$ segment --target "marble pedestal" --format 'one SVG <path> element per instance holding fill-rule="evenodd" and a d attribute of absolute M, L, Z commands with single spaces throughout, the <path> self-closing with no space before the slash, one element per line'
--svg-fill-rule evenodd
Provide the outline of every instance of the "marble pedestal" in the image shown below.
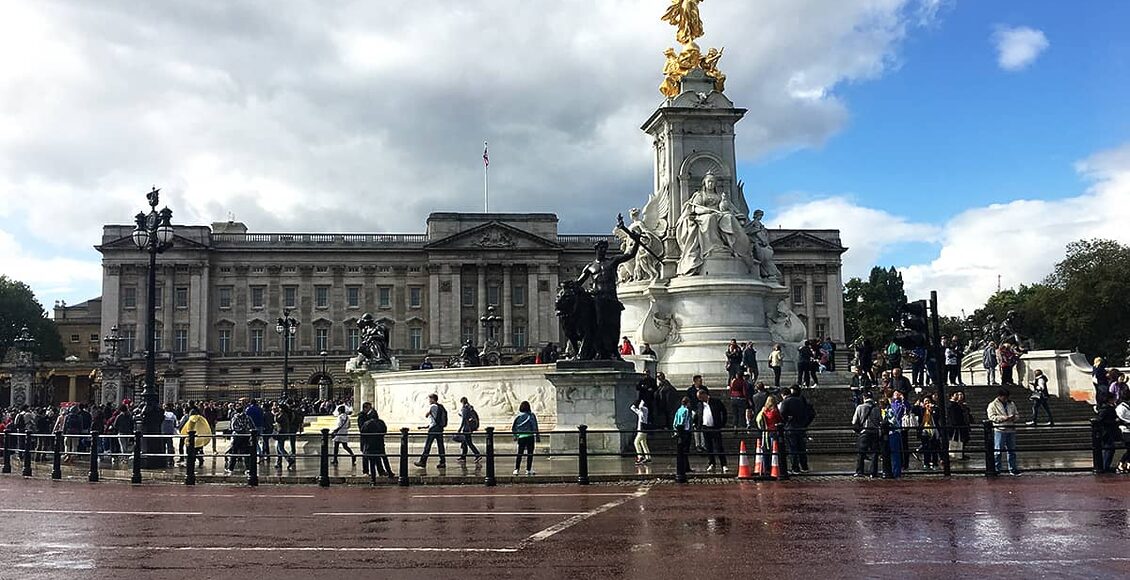
<path fill-rule="evenodd" d="M 577 425 L 588 425 L 588 448 L 593 451 L 616 452 L 630 452 L 638 417 L 629 409 L 637 398 L 637 385 L 646 375 L 637 372 L 634 363 L 618 361 L 586 361 L 578 362 L 564 361 L 558 363 L 551 372 L 546 373 L 546 378 L 555 388 L 557 395 L 557 423 L 575 429 Z M 550 442 L 550 451 L 576 451 L 577 441 L 575 436 L 553 438 Z M 599 433 L 603 430 L 619 430 L 625 433 Z"/>
<path fill-rule="evenodd" d="M 669 378 L 689 379 L 693 375 L 715 376 L 725 374 L 725 351 L 730 340 L 735 339 L 741 343 L 754 341 L 763 372 L 773 343 L 781 343 L 786 360 L 795 360 L 797 345 L 771 333 L 767 314 L 776 314 L 777 303 L 787 298 L 788 291 L 784 286 L 772 281 L 767 282 L 748 275 L 730 273 L 677 278 L 663 282 L 622 284 L 619 289 L 619 297 L 625 306 L 622 321 L 622 331 L 636 343 L 649 342 L 658 355 L 658 370 L 666 373 Z"/>

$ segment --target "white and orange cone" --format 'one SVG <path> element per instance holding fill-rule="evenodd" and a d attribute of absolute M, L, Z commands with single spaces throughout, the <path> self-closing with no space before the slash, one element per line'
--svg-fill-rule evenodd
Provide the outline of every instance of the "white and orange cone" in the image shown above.
<path fill-rule="evenodd" d="M 743 480 L 748 479 L 752 479 L 753 476 L 751 472 L 747 450 L 746 444 L 743 439 L 740 444 L 739 466 L 737 475 L 737 479 Z"/>

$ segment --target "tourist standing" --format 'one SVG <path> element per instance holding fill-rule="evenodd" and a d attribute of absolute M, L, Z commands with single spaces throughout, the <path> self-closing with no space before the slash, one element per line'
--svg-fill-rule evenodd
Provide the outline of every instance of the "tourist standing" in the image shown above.
<path fill-rule="evenodd" d="M 301 430 L 302 421 L 297 412 L 286 402 L 275 405 L 275 420 L 277 425 L 276 448 L 276 458 L 275 469 L 281 469 L 283 459 L 287 461 L 287 470 L 294 470 L 296 459 L 296 443 L 297 433 Z M 290 446 L 290 453 L 285 449 L 288 442 Z"/>
<path fill-rule="evenodd" d="M 677 390 L 667 378 L 663 372 L 656 373 L 656 387 L 655 399 L 656 403 L 651 410 L 655 414 L 655 418 L 652 422 L 659 425 L 667 425 L 671 423 L 676 412 L 680 404 L 680 396 Z"/>
<path fill-rule="evenodd" d="M 473 433 L 479 428 L 480 424 L 479 415 L 465 396 L 460 399 L 461 408 L 458 414 L 461 419 L 458 433 L 459 441 L 461 445 L 461 453 L 457 460 L 460 463 L 465 463 L 469 449 L 474 454 L 474 461 L 477 465 L 482 459 L 482 455 L 473 442 Z"/>
<path fill-rule="evenodd" d="M 437 446 L 439 461 L 436 468 L 441 469 L 446 469 L 446 457 L 443 438 L 443 433 L 447 423 L 447 411 L 439 402 L 437 394 L 428 395 L 429 407 L 424 417 L 428 420 L 427 431 L 427 436 L 424 448 L 419 460 L 413 464 L 417 467 L 426 469 L 427 462 L 433 443 Z"/>
<path fill-rule="evenodd" d="M 640 351 L 640 355 L 643 356 L 656 357 L 657 355 L 656 353 L 648 342 L 643 342 Z"/>
<path fill-rule="evenodd" d="M 1013 379 L 1013 370 L 1018 361 L 1018 356 L 1011 344 L 1006 342 L 1001 345 L 997 352 L 997 356 L 1001 373 L 1001 381 L 1002 385 L 1011 386 L 1017 385 Z"/>
<path fill-rule="evenodd" d="M 996 374 L 999 363 L 997 357 L 997 346 L 994 341 L 990 341 L 985 347 L 982 354 L 982 358 L 983 366 L 986 372 L 986 384 L 993 386 L 997 386 L 997 378 Z"/>
<path fill-rule="evenodd" d="M 1109 379 L 1106 365 L 1102 357 L 1096 357 L 1093 361 L 1093 367 L 1091 372 L 1092 376 L 1092 383 L 1095 391 L 1096 401 L 1100 393 L 1109 392 Z"/>
<path fill-rule="evenodd" d="M 361 433 L 359 446 L 362 458 L 363 475 L 369 474 L 372 467 L 369 454 L 366 452 L 367 444 L 364 433 L 361 428 L 367 422 L 377 413 L 370 402 L 364 402 L 356 418 L 357 425 L 359 433 Z"/>
<path fill-rule="evenodd" d="M 821 346 L 821 350 L 827 354 L 827 370 L 833 373 L 836 369 L 835 362 L 835 355 L 836 349 L 835 342 L 829 337 L 825 337 Z"/>
<path fill-rule="evenodd" d="M 886 350 L 886 358 L 888 371 L 901 367 L 901 358 L 902 354 L 900 346 L 892 340 L 889 344 Z"/>
<path fill-rule="evenodd" d="M 774 444 L 783 444 L 778 438 L 778 428 L 782 420 L 778 405 L 779 401 L 776 396 L 770 394 L 766 397 L 765 402 L 755 419 L 761 437 L 763 470 L 768 470 L 771 466 Z M 781 467 L 787 469 L 787 465 Z"/>
<path fill-rule="evenodd" d="M 800 387 L 794 385 L 780 404 L 779 409 L 784 424 L 786 441 L 789 455 L 789 471 L 795 473 L 809 473 L 807 450 L 807 428 L 815 418 L 815 409 L 806 398 L 802 395 Z"/>
<path fill-rule="evenodd" d="M 691 406 L 691 398 L 683 397 L 673 419 L 672 426 L 677 438 L 677 470 L 686 473 L 693 471 L 690 467 L 689 456 L 691 450 L 694 416 Z M 1130 453 L 1130 446 L 1127 451 Z"/>
<path fill-rule="evenodd" d="M 225 457 L 225 475 L 232 475 L 236 461 L 240 461 L 246 470 L 249 465 L 248 459 L 250 448 L 250 434 L 255 429 L 254 422 L 246 412 L 246 408 L 241 401 L 234 407 L 232 416 L 230 421 L 231 441 L 229 449 Z"/>
<path fill-rule="evenodd" d="M 636 465 L 643 465 L 651 462 L 651 456 L 647 438 L 647 431 L 649 427 L 649 410 L 644 399 L 640 398 L 630 409 L 637 417 L 637 430 L 633 443 L 637 454 Z"/>
<path fill-rule="evenodd" d="M 387 431 L 387 425 L 379 416 L 376 410 L 372 409 L 371 413 L 359 415 L 359 420 L 364 416 L 364 421 L 358 426 L 361 434 L 361 449 L 363 457 L 363 465 L 368 462 L 368 473 L 373 482 L 378 474 L 383 477 L 394 477 L 385 447 L 385 435 Z"/>
<path fill-rule="evenodd" d="M 694 375 L 692 378 L 692 385 L 686 390 L 686 396 L 697 408 L 698 392 L 702 390 L 708 390 L 703 383 L 702 375 Z M 693 430 L 693 437 L 695 450 L 700 453 L 705 453 L 705 443 L 702 431 L 697 428 Z"/>
<path fill-rule="evenodd" d="M 863 392 L 869 390 L 872 385 L 870 378 L 863 372 L 859 366 L 852 367 L 852 377 L 849 386 L 851 393 L 853 406 L 857 406 L 863 402 Z"/>
<path fill-rule="evenodd" d="M 749 407 L 749 400 L 752 393 L 748 382 L 743 372 L 739 372 L 730 382 L 729 387 L 729 392 L 731 407 L 731 411 L 734 418 L 735 427 L 749 427 L 745 420 L 746 412 Z"/>
<path fill-rule="evenodd" d="M 749 380 L 754 381 L 758 380 L 759 376 L 759 366 L 757 360 L 757 353 L 754 343 L 751 341 L 745 344 L 742 350 L 742 365 L 749 376 Z"/>
<path fill-rule="evenodd" d="M 878 477 L 879 461 L 879 448 L 880 428 L 882 416 L 880 411 L 870 392 L 865 392 L 863 402 L 856 407 L 852 420 L 852 426 L 857 434 L 857 449 L 858 453 L 854 477 L 863 477 L 868 474 L 873 478 Z M 893 449 L 891 454 L 893 457 L 895 453 Z M 868 468 L 867 464 L 868 460 L 870 464 Z"/>
<path fill-rule="evenodd" d="M 163 410 L 161 431 L 165 452 L 168 456 L 167 463 L 169 467 L 175 466 L 176 450 L 173 441 L 177 431 L 177 418 L 174 412 L 175 407 L 173 403 L 166 403 Z"/>
<path fill-rule="evenodd" d="M 946 417 L 949 429 L 947 434 L 950 440 L 949 447 L 949 457 L 951 461 L 965 458 L 964 449 L 965 445 L 968 441 L 970 427 L 966 410 L 961 402 L 963 392 L 959 391 L 951 395 L 946 407 Z"/>
<path fill-rule="evenodd" d="M 743 356 L 742 349 L 734 338 L 729 343 L 725 354 L 726 358 L 726 369 L 728 373 L 728 383 L 741 374 L 742 370 Z"/>
<path fill-rule="evenodd" d="M 540 441 L 540 434 L 536 417 L 532 412 L 531 407 L 528 401 L 522 401 L 519 406 L 519 412 L 512 424 L 512 429 L 517 445 L 517 450 L 515 460 L 515 468 L 512 475 L 518 475 L 523 455 L 526 457 L 526 475 L 531 476 L 535 474 L 532 465 L 535 443 Z"/>
<path fill-rule="evenodd" d="M 716 465 L 720 465 L 723 473 L 728 470 L 721 431 L 727 424 L 727 413 L 724 406 L 718 399 L 711 397 L 707 391 L 704 389 L 697 392 L 698 404 L 696 415 L 697 426 L 702 434 L 704 442 L 705 451 L 708 457 L 708 464 L 707 471 L 711 472 L 716 469 Z"/>
<path fill-rule="evenodd" d="M 1113 402 L 1113 398 L 1109 394 L 1105 394 L 1099 398 L 1095 409 L 1098 425 L 1101 450 L 1101 464 L 1100 473 L 1110 473 L 1114 471 L 1112 464 L 1117 441 L 1120 437 L 1119 420 Z"/>
<path fill-rule="evenodd" d="M 1019 475 L 1016 458 L 1015 447 L 1015 425 L 1018 418 L 1018 414 L 1015 403 L 1010 400 L 1010 393 L 1008 389 L 1002 387 L 998 392 L 997 397 L 990 402 L 987 408 L 987 416 L 994 426 L 994 449 L 996 456 L 996 468 L 999 473 L 1003 470 L 1006 454 L 1008 471 L 1013 475 Z"/>
<path fill-rule="evenodd" d="M 191 431 L 196 433 L 194 441 L 196 450 L 196 457 L 201 468 L 204 464 L 204 449 L 211 442 L 212 429 L 206 418 L 202 415 L 198 407 L 192 406 L 189 410 L 185 421 L 180 430 L 180 434 L 186 438 Z"/>
<path fill-rule="evenodd" d="M 768 360 L 768 365 L 774 373 L 774 387 L 780 388 L 780 382 L 783 360 L 783 356 L 780 344 L 774 344 Z"/>
<path fill-rule="evenodd" d="M 806 340 L 798 349 L 797 371 L 798 375 L 797 384 L 803 384 L 806 388 L 817 383 L 817 379 L 815 371 L 816 363 L 812 340 Z"/>
<path fill-rule="evenodd" d="M 631 342 L 627 336 L 623 336 L 622 341 L 619 348 L 619 352 L 621 356 L 635 355 L 635 350 Z"/>
<path fill-rule="evenodd" d="M 1122 400 L 1115 408 L 1116 415 L 1119 421 L 1119 427 L 1125 448 L 1125 452 L 1120 458 L 1117 470 L 1120 473 L 1130 473 L 1130 401 Z"/>
<path fill-rule="evenodd" d="M 888 387 L 893 391 L 901 392 L 904 397 L 909 396 L 912 386 L 909 380 L 902 374 L 902 370 L 899 366 L 891 370 L 890 381 Z"/>

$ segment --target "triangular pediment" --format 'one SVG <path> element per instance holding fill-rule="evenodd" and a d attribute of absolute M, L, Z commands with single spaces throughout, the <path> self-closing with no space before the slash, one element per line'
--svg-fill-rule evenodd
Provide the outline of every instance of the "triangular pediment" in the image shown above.
<path fill-rule="evenodd" d="M 795 231 L 784 233 L 779 237 L 773 236 L 774 231 L 770 229 L 771 235 L 770 245 L 774 248 L 803 249 L 843 252 L 848 249 L 837 243 L 803 231 Z"/>
<path fill-rule="evenodd" d="M 432 250 L 505 250 L 538 249 L 560 249 L 560 245 L 553 241 L 498 221 L 491 221 L 425 245 L 425 249 Z"/>
<path fill-rule="evenodd" d="M 134 244 L 131 236 L 127 236 L 94 247 L 97 251 L 110 250 L 121 250 L 125 249 L 137 251 L 137 247 Z M 207 246 L 174 233 L 172 247 L 179 249 L 207 249 Z"/>

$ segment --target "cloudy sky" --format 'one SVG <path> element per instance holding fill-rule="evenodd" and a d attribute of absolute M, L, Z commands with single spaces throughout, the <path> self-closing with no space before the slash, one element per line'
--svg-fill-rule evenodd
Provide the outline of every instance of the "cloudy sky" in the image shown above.
<path fill-rule="evenodd" d="M 673 29 L 658 20 L 667 0 L 431 0 L 359 2 L 193 0 L 184 2 L 7 0 L 0 21 L 0 272 L 30 283 L 45 306 L 60 298 L 74 303 L 100 294 L 99 255 L 93 249 L 104 223 L 129 223 L 151 185 L 161 186 L 178 223 L 204 224 L 234 216 L 255 231 L 418 232 L 429 211 L 479 211 L 482 206 L 482 142 L 490 141 L 492 211 L 556 211 L 566 232 L 607 231 L 616 212 L 643 203 L 651 183 L 649 147 L 638 127 L 658 104 L 662 50 L 673 44 Z M 1088 1 L 1086 10 L 1058 0 L 705 0 L 701 7 L 707 33 L 703 46 L 726 46 L 727 95 L 750 112 L 738 127 L 740 172 L 751 204 L 766 209 L 768 223 L 785 227 L 837 227 L 843 231 L 847 275 L 864 275 L 875 264 L 903 267 L 912 294 L 938 288 L 946 311 L 972 310 L 996 287 L 1041 280 L 1073 239 L 1101 236 L 1130 241 L 1124 221 L 1130 209 L 1130 43 L 1123 29 L 1130 7 L 1116 0 Z"/>

